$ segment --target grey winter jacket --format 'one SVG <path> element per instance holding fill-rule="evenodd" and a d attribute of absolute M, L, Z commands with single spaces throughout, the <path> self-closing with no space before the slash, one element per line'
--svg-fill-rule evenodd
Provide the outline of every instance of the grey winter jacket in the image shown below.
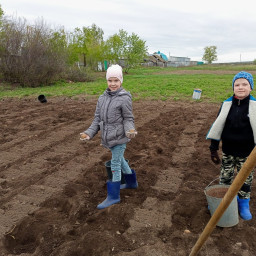
<path fill-rule="evenodd" d="M 126 138 L 125 132 L 131 129 L 135 129 L 134 122 L 134 117 L 132 111 L 132 98 L 131 94 L 121 87 L 116 91 L 111 91 L 108 89 L 99 97 L 96 108 L 94 119 L 90 127 L 84 132 L 92 138 L 96 135 L 99 130 L 101 131 L 101 142 L 104 147 L 110 148 L 116 145 L 121 144 L 127 143 L 130 139 Z"/>

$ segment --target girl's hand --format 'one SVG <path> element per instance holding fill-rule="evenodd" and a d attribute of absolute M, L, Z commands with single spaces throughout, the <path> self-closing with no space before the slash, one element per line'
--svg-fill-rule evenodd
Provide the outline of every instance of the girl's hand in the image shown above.
<path fill-rule="evenodd" d="M 217 150 L 211 150 L 211 160 L 214 161 L 212 162 L 216 164 L 216 165 L 221 163 L 221 161 L 218 154 Z"/>
<path fill-rule="evenodd" d="M 128 137 L 130 139 L 134 138 L 137 134 L 137 131 L 133 129 L 130 130 L 126 132 L 126 137 Z"/>
<path fill-rule="evenodd" d="M 90 140 L 90 138 L 87 134 L 83 133 L 80 133 L 80 140 L 84 140 L 82 141 L 86 140 Z"/>

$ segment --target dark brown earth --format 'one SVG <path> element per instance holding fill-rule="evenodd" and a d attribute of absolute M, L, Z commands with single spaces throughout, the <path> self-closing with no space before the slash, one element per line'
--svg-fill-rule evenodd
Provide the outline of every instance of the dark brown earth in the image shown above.
<path fill-rule="evenodd" d="M 0 101 L 1 136 L 0 143 L 1 156 L 0 167 L 0 256 L 20 255 L 25 256 L 104 256 L 112 255 L 121 256 L 187 256 L 210 219 L 204 188 L 219 175 L 219 167 L 212 163 L 209 156 L 209 141 L 205 141 L 205 136 L 219 109 L 219 105 L 192 101 L 184 102 L 176 101 L 136 101 L 133 106 L 138 136 L 128 144 L 125 156 L 136 172 L 139 184 L 138 190 L 121 190 L 121 203 L 102 210 L 97 210 L 96 205 L 105 199 L 107 175 L 104 164 L 112 155 L 100 145 L 100 138 L 98 134 L 92 141 L 85 142 L 79 141 L 79 133 L 89 126 L 93 117 L 97 99 L 49 98 L 47 103 L 41 103 L 34 98 L 6 99 Z M 216 227 L 198 255 L 214 256 L 223 255 L 256 256 L 256 217 L 249 221 L 240 220 L 238 225 L 230 228 Z M 255 189 L 253 188 L 251 206 L 252 215 L 256 215 Z"/>

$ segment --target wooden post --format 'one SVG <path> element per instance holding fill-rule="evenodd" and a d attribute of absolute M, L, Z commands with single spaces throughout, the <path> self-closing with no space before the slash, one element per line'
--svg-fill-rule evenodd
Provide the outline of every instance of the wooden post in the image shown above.
<path fill-rule="evenodd" d="M 214 229 L 216 225 L 229 205 L 237 194 L 240 189 L 251 172 L 256 165 L 256 147 L 254 147 L 248 158 L 237 175 L 223 198 L 220 203 L 218 207 L 212 216 L 202 233 L 193 248 L 189 256 L 196 256 L 199 251 L 203 245 Z"/>

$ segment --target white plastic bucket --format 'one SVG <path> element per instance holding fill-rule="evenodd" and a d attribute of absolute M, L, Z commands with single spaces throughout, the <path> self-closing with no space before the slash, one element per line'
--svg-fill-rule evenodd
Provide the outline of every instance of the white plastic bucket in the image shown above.
<path fill-rule="evenodd" d="M 192 97 L 194 99 L 200 99 L 202 91 L 201 89 L 194 89 Z"/>
<path fill-rule="evenodd" d="M 211 214 L 212 216 L 219 205 L 222 199 L 230 186 L 226 185 L 222 185 L 221 184 L 217 185 L 207 186 L 204 191 L 207 199 L 208 205 Z M 231 227 L 237 225 L 239 222 L 238 210 L 237 197 L 234 197 L 234 198 L 226 210 L 217 224 L 217 226 L 222 227 Z"/>

